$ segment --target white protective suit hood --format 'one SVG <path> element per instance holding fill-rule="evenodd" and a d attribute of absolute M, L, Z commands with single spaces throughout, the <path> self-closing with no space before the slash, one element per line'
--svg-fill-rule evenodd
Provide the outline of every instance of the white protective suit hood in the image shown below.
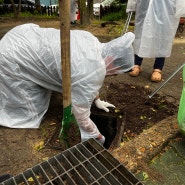
<path fill-rule="evenodd" d="M 102 56 L 106 63 L 107 75 L 121 74 L 127 72 L 133 68 L 134 62 L 134 57 L 133 53 L 134 53 L 132 44 L 135 38 L 135 36 L 132 32 L 128 32 L 122 36 L 107 43 L 103 44 L 102 49 Z"/>
<path fill-rule="evenodd" d="M 1 89 L 0 94 L 0 125 L 13 128 L 38 128 L 44 115 L 48 109 L 51 93 L 53 91 L 62 93 L 61 57 L 60 42 L 60 30 L 52 28 L 42 28 L 34 24 L 25 24 L 16 27 L 8 32 L 0 41 L 0 85 Z M 83 125 L 83 121 L 87 123 L 86 119 L 89 119 L 91 105 L 103 83 L 106 73 L 106 68 L 105 63 L 102 57 L 102 48 L 107 44 L 102 44 L 95 36 L 88 32 L 77 30 L 72 30 L 70 35 L 71 55 L 72 110 L 79 124 Z M 95 126 L 93 132 L 86 134 L 96 138 L 99 132 Z M 131 48 L 132 43 L 127 40 L 133 40 L 133 36 L 130 36 L 130 38 L 120 43 L 129 47 L 126 43 L 129 42 Z M 131 56 L 130 61 L 131 65 L 127 65 L 123 70 L 128 70 L 133 67 L 133 59 Z M 125 56 L 125 52 L 124 50 L 128 48 L 122 48 Z M 119 38 L 123 41 L 123 37 Z M 118 51 L 119 59 L 120 55 Z"/>

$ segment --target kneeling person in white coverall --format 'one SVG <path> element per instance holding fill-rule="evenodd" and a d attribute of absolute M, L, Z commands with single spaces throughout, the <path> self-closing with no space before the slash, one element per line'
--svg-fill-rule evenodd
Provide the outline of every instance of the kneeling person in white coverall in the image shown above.
<path fill-rule="evenodd" d="M 42 28 L 34 24 L 25 24 L 16 27 L 8 32 L 0 41 L 0 85 L 1 89 L 0 94 L 0 125 L 13 128 L 38 128 L 48 108 L 52 90 L 62 93 L 61 57 L 60 42 L 60 30 L 52 28 Z M 70 32 L 71 60 L 72 111 L 79 126 L 81 134 L 81 140 L 84 141 L 90 138 L 96 138 L 102 145 L 106 139 L 102 136 L 97 127 L 90 118 L 90 108 L 94 100 L 97 107 L 108 112 L 108 107 L 114 107 L 114 105 L 108 103 L 100 100 L 98 92 L 102 85 L 106 75 L 112 75 L 124 73 L 132 69 L 134 65 L 134 57 L 132 45 L 135 37 L 133 33 L 128 33 L 114 40 L 107 43 L 100 43 L 98 39 L 90 33 L 85 31 L 74 30 Z"/>

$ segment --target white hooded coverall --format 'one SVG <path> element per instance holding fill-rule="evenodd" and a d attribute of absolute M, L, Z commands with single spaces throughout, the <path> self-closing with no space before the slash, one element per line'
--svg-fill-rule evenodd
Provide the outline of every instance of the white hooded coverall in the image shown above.
<path fill-rule="evenodd" d="M 0 41 L 0 121 L 0 125 L 13 128 L 38 128 L 44 115 L 48 109 L 51 93 L 53 91 L 62 93 L 61 57 L 60 40 L 60 30 L 52 28 L 42 28 L 34 24 L 25 24 L 16 27 L 9 31 Z M 110 56 L 114 59 L 109 62 L 118 61 L 117 66 L 122 73 L 133 68 L 134 63 L 133 50 L 132 44 L 134 39 L 134 33 L 128 33 L 121 37 L 107 43 L 100 43 L 97 38 L 87 31 L 74 30 L 70 32 L 71 66 L 72 110 L 80 129 L 82 141 L 89 138 L 97 138 L 100 133 L 96 126 L 89 117 L 91 105 L 103 83 L 106 73 L 106 67 L 102 53 L 104 57 Z"/>

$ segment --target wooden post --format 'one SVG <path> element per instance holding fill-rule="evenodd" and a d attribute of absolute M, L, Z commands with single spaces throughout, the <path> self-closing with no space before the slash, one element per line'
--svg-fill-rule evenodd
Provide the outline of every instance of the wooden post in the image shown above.
<path fill-rule="evenodd" d="M 68 130 L 70 129 L 71 123 L 72 114 L 71 113 L 71 73 L 70 56 L 70 0 L 59 0 L 59 4 L 60 24 L 60 29 L 61 49 L 61 60 L 62 72 L 62 83 L 63 103 L 63 115 L 62 126 L 59 137 L 61 142 L 64 142 L 67 148 L 69 147 L 68 138 Z"/>
<path fill-rule="evenodd" d="M 62 82 L 63 100 L 63 104 L 64 108 L 69 106 L 71 103 L 71 76 L 70 57 L 70 0 L 59 0 L 59 4 L 60 20 L 60 28 L 61 46 L 61 56 L 62 74 Z"/>

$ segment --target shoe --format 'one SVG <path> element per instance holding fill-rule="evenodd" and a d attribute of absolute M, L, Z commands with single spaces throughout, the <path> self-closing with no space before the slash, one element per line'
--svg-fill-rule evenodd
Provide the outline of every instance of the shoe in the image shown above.
<path fill-rule="evenodd" d="M 133 69 L 129 74 L 130 76 L 137 77 L 141 72 L 142 71 L 141 66 L 135 65 Z"/>
<path fill-rule="evenodd" d="M 162 79 L 162 73 L 161 75 L 162 71 L 158 69 L 154 69 L 154 70 L 151 76 L 151 81 L 154 82 L 160 82 Z"/>

